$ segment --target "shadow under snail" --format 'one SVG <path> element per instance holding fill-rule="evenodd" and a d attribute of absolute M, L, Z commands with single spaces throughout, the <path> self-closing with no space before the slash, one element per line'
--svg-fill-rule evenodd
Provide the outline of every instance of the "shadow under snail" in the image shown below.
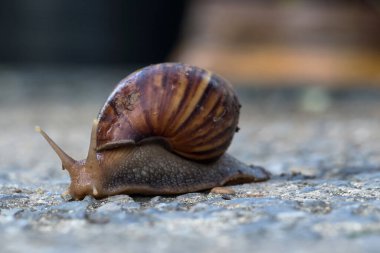
<path fill-rule="evenodd" d="M 143 68 L 129 75 L 118 84 L 107 100 L 93 124 L 89 149 L 87 159 L 77 161 L 69 156 L 38 127 L 36 128 L 48 142 L 62 161 L 62 167 L 69 172 L 71 180 L 68 193 L 72 198 L 78 200 L 90 195 L 100 198 L 118 194 L 139 194 L 148 195 L 177 194 L 205 190 L 229 184 L 263 181 L 269 179 L 269 174 L 263 168 L 245 164 L 225 153 L 232 140 L 234 134 L 237 130 L 240 106 L 238 99 L 231 85 L 221 77 L 201 68 L 178 63 L 163 63 Z"/>

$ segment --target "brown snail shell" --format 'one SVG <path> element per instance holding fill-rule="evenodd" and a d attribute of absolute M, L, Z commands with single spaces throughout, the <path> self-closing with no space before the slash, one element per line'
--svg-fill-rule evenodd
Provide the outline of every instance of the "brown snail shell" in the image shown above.
<path fill-rule="evenodd" d="M 86 159 L 77 161 L 69 156 L 41 129 L 37 128 L 61 159 L 63 168 L 69 172 L 71 180 L 68 192 L 73 199 L 83 199 L 87 194 L 99 198 L 117 194 L 176 194 L 209 189 L 227 184 L 262 181 L 269 179 L 269 174 L 263 168 L 244 164 L 225 153 L 237 128 L 240 105 L 231 85 L 222 78 L 206 70 L 178 63 L 164 63 L 146 67 L 133 73 L 121 81 L 113 91 L 94 122 L 92 129 L 89 151 Z"/>
<path fill-rule="evenodd" d="M 183 64 L 168 63 L 149 66 L 133 73 L 121 81 L 107 100 L 98 117 L 99 123 L 97 139 L 98 151 L 107 149 L 126 144 L 136 144 L 148 139 L 161 139 L 170 150 L 186 158 L 199 161 L 205 161 L 215 160 L 223 154 L 230 144 L 238 124 L 240 105 L 231 85 L 224 79 L 206 70 Z"/>

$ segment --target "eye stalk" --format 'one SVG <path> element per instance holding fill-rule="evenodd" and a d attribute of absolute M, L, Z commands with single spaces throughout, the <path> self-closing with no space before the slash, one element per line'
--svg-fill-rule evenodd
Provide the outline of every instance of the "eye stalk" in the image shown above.
<path fill-rule="evenodd" d="M 39 126 L 36 126 L 35 129 L 38 132 L 42 135 L 59 157 L 62 163 L 63 168 L 69 171 L 70 174 L 73 167 L 73 166 L 77 161 L 72 158 L 63 151 Z"/>
<path fill-rule="evenodd" d="M 99 164 L 97 158 L 97 154 L 96 150 L 97 144 L 97 132 L 98 122 L 100 122 L 96 119 L 94 119 L 93 122 L 90 142 L 89 149 L 87 157 L 85 164 L 86 167 L 90 169 L 97 167 L 98 167 Z"/>

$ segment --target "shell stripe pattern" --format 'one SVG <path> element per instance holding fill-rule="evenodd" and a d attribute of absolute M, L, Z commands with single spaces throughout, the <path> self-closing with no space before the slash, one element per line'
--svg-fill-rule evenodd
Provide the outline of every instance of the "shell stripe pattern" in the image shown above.
<path fill-rule="evenodd" d="M 164 141 L 168 149 L 186 158 L 201 161 L 212 161 L 221 156 L 227 149 L 237 128 L 240 105 L 231 85 L 224 79 L 206 70 L 184 64 L 172 63 L 164 63 L 146 67 L 131 74 L 121 81 L 108 99 L 98 116 L 99 122 L 97 139 L 98 151 L 130 144 L 137 144 L 145 140 L 159 139 Z"/>

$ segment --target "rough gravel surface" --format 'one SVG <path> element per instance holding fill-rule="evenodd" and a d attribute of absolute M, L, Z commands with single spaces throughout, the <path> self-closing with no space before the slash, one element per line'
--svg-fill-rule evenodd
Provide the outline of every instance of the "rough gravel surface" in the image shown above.
<path fill-rule="evenodd" d="M 243 107 L 240 125 L 241 129 L 228 152 L 245 162 L 264 166 L 274 175 L 268 182 L 230 186 L 237 194 L 218 194 L 207 192 L 190 193 L 177 196 L 154 196 L 150 197 L 119 195 L 100 200 L 87 197 L 82 201 L 65 201 L 60 197 L 70 183 L 67 173 L 62 170 L 58 159 L 45 142 L 34 130 L 34 125 L 40 125 L 70 154 L 76 158 L 85 157 L 90 135 L 91 122 L 115 84 L 127 72 L 122 70 L 83 69 L 45 70 L 38 69 L 20 70 L 1 68 L 0 73 L 0 207 L 0 252 L 193 252 L 380 252 L 380 91 L 367 89 L 328 91 L 321 89 L 239 89 Z"/>

